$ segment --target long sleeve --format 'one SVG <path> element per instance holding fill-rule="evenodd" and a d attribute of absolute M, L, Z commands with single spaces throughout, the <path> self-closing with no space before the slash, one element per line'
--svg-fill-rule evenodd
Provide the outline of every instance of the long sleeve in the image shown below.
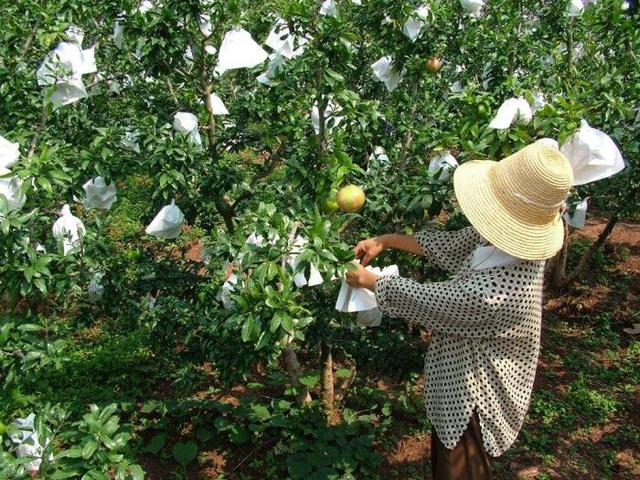
<path fill-rule="evenodd" d="M 460 269 L 463 263 L 482 240 L 481 236 L 477 232 L 473 227 L 469 227 L 455 231 L 448 231 L 426 230 L 417 233 L 413 236 L 417 242 L 422 248 L 423 254 L 427 260 L 432 262 L 439 267 L 453 274 L 457 273 Z"/>
<path fill-rule="evenodd" d="M 376 300 L 381 311 L 392 316 L 403 318 L 411 323 L 416 323 L 427 329 L 446 334 L 472 338 L 495 337 L 508 337 L 513 338 L 530 334 L 527 322 L 529 310 L 541 307 L 528 298 L 541 288 L 542 284 L 540 262 L 526 262 L 515 266 L 488 269 L 464 275 L 449 281 L 422 284 L 406 278 L 395 276 L 384 276 L 379 278 L 375 285 Z"/>

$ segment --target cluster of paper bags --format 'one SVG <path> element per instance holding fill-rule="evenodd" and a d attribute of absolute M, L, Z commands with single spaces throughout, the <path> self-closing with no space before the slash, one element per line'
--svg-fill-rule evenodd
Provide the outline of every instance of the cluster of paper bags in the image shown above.
<path fill-rule="evenodd" d="M 94 47 L 82 50 L 82 43 L 85 34 L 76 27 L 70 27 L 66 33 L 69 42 L 62 42 L 46 56 L 36 74 L 38 85 L 43 86 L 56 85 L 50 99 L 55 108 L 72 103 L 88 96 L 82 77 L 83 75 L 97 72 Z"/>

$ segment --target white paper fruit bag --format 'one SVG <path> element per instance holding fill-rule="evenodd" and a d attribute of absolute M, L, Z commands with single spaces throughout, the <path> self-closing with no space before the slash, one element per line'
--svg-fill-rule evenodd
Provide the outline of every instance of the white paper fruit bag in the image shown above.
<path fill-rule="evenodd" d="M 148 234 L 158 238 L 171 239 L 175 239 L 180 235 L 184 221 L 184 216 L 180 209 L 175 205 L 175 201 L 172 201 L 171 204 L 164 206 L 148 226 L 145 231 Z"/>
<path fill-rule="evenodd" d="M 65 255 L 74 248 L 81 246 L 81 241 L 86 231 L 82 221 L 71 213 L 69 205 L 65 204 L 61 211 L 61 216 L 57 219 L 52 228 L 53 235 L 63 246 L 63 254 Z"/>
<path fill-rule="evenodd" d="M 617 146 L 607 134 L 590 126 L 586 121 L 582 120 L 581 125 L 577 132 L 571 135 L 562 146 L 560 150 L 572 165 L 574 176 L 574 185 L 581 185 L 612 176 L 625 168 L 625 163 Z"/>

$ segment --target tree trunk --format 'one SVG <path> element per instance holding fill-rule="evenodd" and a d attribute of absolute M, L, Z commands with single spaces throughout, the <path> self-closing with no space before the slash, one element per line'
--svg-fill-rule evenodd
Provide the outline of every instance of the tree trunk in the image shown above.
<path fill-rule="evenodd" d="M 326 412 L 328 416 L 333 412 L 334 406 L 334 380 L 332 354 L 332 346 L 322 340 L 320 347 L 320 351 L 322 367 L 322 398 Z"/>
<path fill-rule="evenodd" d="M 566 278 L 565 285 L 566 286 L 572 283 L 583 273 L 592 257 L 603 244 L 611 233 L 619 220 L 618 214 L 614 214 L 596 240 L 587 251 L 583 254 L 575 268 Z"/>
<path fill-rule="evenodd" d="M 407 159 L 408 161 L 409 150 L 414 137 L 413 131 L 409 130 L 405 134 L 402 149 L 402 154 L 400 163 L 399 167 L 400 171 L 404 171 L 406 167 Z M 416 116 L 417 110 L 417 100 L 416 98 L 419 84 L 419 80 L 416 80 L 413 85 L 412 90 L 412 94 L 411 96 L 413 103 L 410 113 L 410 126 L 414 121 Z"/>
<path fill-rule="evenodd" d="M 311 397 L 308 388 L 300 383 L 299 379 L 301 375 L 301 371 L 296 352 L 289 346 L 285 348 L 283 355 L 285 368 L 291 383 L 299 392 L 296 397 L 299 403 L 303 404 L 311 402 Z"/>
<path fill-rule="evenodd" d="M 349 366 L 351 372 L 349 377 L 341 379 L 342 380 L 335 390 L 335 402 L 342 402 L 346 395 L 351 385 L 355 379 L 357 372 L 355 362 Z"/>
<path fill-rule="evenodd" d="M 566 265 L 569 242 L 569 228 L 567 223 L 563 220 L 564 226 L 564 238 L 562 247 L 554 259 L 552 285 L 555 288 L 562 288 L 566 283 Z"/>

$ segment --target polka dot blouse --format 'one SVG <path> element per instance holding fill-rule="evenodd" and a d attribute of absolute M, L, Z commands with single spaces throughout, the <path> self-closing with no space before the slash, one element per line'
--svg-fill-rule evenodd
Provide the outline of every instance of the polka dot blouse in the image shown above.
<path fill-rule="evenodd" d="M 521 261 L 491 268 L 472 268 L 471 259 L 476 248 L 489 245 L 472 227 L 454 232 L 424 231 L 415 235 L 425 257 L 454 276 L 448 281 L 422 284 L 399 276 L 383 276 L 376 282 L 375 292 L 379 308 L 386 314 L 404 319 L 432 331 L 432 340 L 425 358 L 425 394 L 427 414 L 443 444 L 451 450 L 461 437 L 475 408 L 478 412 L 485 449 L 491 456 L 498 457 L 512 445 L 521 427 L 528 407 L 535 374 L 540 342 L 542 293 L 544 261 Z"/>

